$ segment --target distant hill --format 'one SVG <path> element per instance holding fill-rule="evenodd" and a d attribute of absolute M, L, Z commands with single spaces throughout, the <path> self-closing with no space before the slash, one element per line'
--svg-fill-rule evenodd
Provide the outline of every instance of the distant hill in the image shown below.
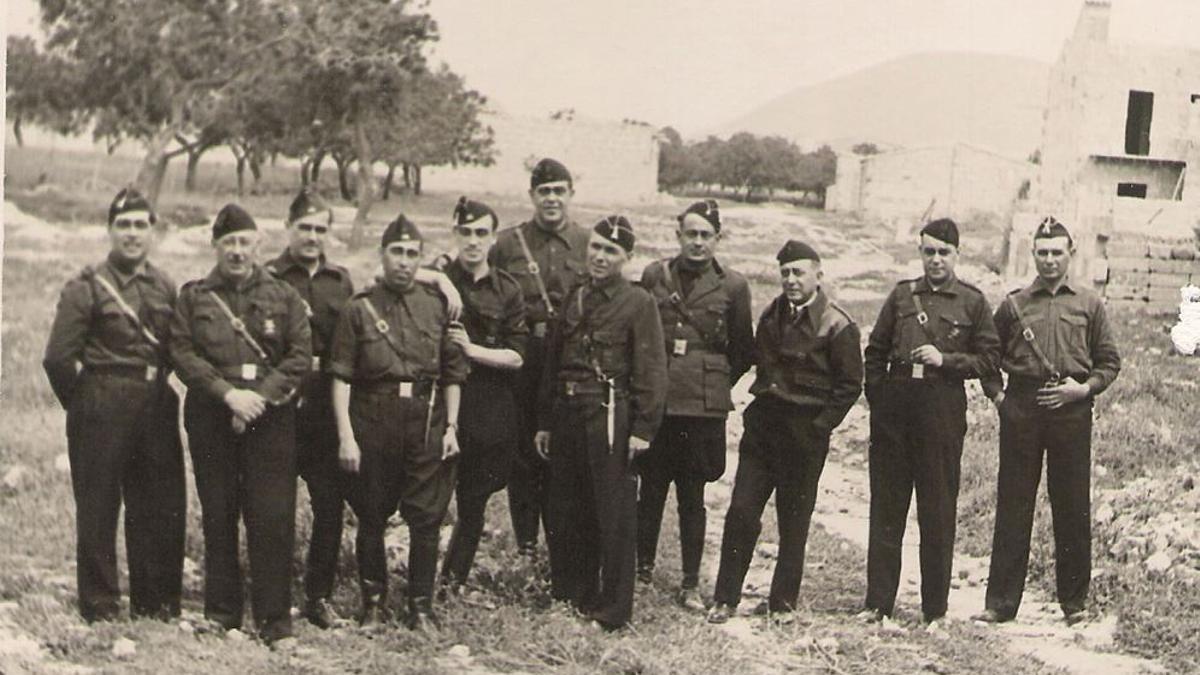
<path fill-rule="evenodd" d="M 915 147 L 965 141 L 1017 158 L 1025 158 L 1039 146 L 1050 65 L 1014 56 L 948 52 L 919 54 L 883 63 L 845 76 L 797 89 L 711 131 L 722 136 L 739 131 L 784 135 L 807 147 L 826 142 L 840 148 L 860 141 Z"/>

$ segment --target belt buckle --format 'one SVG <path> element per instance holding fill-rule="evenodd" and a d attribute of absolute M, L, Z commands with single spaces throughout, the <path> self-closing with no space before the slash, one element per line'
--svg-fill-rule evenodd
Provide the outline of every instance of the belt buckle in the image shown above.
<path fill-rule="evenodd" d="M 546 322 L 535 322 L 533 325 L 533 333 L 534 337 L 543 338 L 546 336 L 547 329 Z"/>
<path fill-rule="evenodd" d="M 145 379 L 147 382 L 151 382 L 155 380 L 157 376 L 158 372 L 157 366 L 153 365 L 147 365 L 145 372 Z"/>
<path fill-rule="evenodd" d="M 911 377 L 914 379 L 924 379 L 924 363 L 914 363 L 911 367 Z"/>
<path fill-rule="evenodd" d="M 569 381 L 564 383 L 565 385 L 565 396 L 572 397 L 576 395 L 576 382 Z"/>
<path fill-rule="evenodd" d="M 321 371 L 321 356 L 312 356 L 312 371 Z"/>
<path fill-rule="evenodd" d="M 397 393 L 400 398 L 413 398 L 413 382 L 407 381 L 403 381 L 399 383 Z"/>
<path fill-rule="evenodd" d="M 257 364 L 250 363 L 246 363 L 241 365 L 241 379 L 248 381 L 252 381 L 257 380 L 257 375 L 258 371 Z"/>

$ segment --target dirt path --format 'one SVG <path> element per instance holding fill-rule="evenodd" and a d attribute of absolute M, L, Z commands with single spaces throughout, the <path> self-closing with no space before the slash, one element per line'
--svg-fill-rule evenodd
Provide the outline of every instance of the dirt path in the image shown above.
<path fill-rule="evenodd" d="M 1152 673 L 1166 672 L 1158 662 L 1115 653 L 1116 616 L 1105 616 L 1071 628 L 1064 623 L 1056 601 L 1028 589 L 1018 618 L 994 629 L 1012 653 L 1031 657 L 1050 667 L 1081 675 Z M 840 463 L 831 456 L 822 476 L 813 522 L 865 552 L 868 538 L 869 486 L 866 469 Z M 956 554 L 948 615 L 951 621 L 967 621 L 983 608 L 989 559 Z M 719 562 L 720 540 L 737 464 L 736 450 L 727 456 L 727 471 L 722 481 L 710 485 L 706 493 L 709 519 L 703 577 L 714 580 Z M 897 605 L 913 613 L 920 612 L 918 540 L 915 506 L 911 509 L 903 550 L 901 586 Z M 760 549 L 747 577 L 748 599 L 740 609 L 744 613 L 766 594 L 774 561 L 764 561 Z M 722 630 L 751 647 L 762 645 L 764 653 L 772 651 L 768 639 L 757 631 L 754 622 L 743 613 L 722 626 Z M 859 434 L 865 438 L 866 410 L 860 403 L 852 412 L 838 435 Z M 731 447 L 736 449 L 737 423 L 731 425 Z"/>

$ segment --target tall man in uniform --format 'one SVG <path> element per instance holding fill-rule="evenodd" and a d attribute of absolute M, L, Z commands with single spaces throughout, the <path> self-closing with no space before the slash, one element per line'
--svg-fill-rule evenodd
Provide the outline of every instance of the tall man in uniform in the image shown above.
<path fill-rule="evenodd" d="M 866 607 L 861 616 L 870 622 L 892 615 L 900 578 L 901 548 L 909 506 L 915 486 L 920 536 L 921 597 L 924 620 L 930 623 L 945 616 L 950 585 L 963 440 L 966 432 L 966 395 L 963 380 L 987 376 L 993 372 L 999 344 L 985 295 L 955 275 L 959 241 L 958 227 L 951 219 L 937 219 L 921 229 L 919 250 L 924 270 L 923 277 L 899 282 L 882 306 L 865 351 L 867 397 L 871 408 L 869 462 L 871 496 Z"/>
<path fill-rule="evenodd" d="M 469 369 L 461 348 L 450 339 L 447 302 L 437 291 L 415 281 L 423 253 L 422 237 L 416 226 L 401 214 L 384 231 L 379 252 L 384 275 L 378 284 L 356 294 L 340 314 L 331 349 L 329 368 L 334 377 L 332 400 L 338 429 L 340 466 L 353 475 L 349 501 L 358 519 L 356 546 L 362 597 L 361 626 L 374 626 L 385 620 L 388 584 L 384 537 L 388 520 L 398 507 L 409 528 L 408 589 L 409 627 L 426 631 L 438 625 L 432 606 L 440 528 L 454 487 L 460 390 Z"/>
<path fill-rule="evenodd" d="M 296 443 L 298 469 L 307 484 L 313 516 L 304 583 L 306 599 L 303 616 L 319 628 L 329 628 L 338 618 L 329 601 L 333 592 L 342 532 L 344 491 L 337 459 L 338 437 L 330 399 L 332 377 L 328 373 L 329 348 L 338 313 L 353 293 L 352 279 L 348 270 L 327 260 L 325 250 L 333 222 L 333 213 L 316 192 L 301 191 L 290 205 L 286 222 L 289 245 L 279 256 L 265 266 L 267 270 L 296 289 L 305 303 L 312 333 L 312 368 L 303 378 L 299 391 Z"/>
<path fill-rule="evenodd" d="M 461 325 L 452 325 L 448 335 L 463 351 L 471 365 L 471 373 L 462 388 L 463 415 L 458 437 L 461 450 L 456 491 L 457 519 L 442 570 L 442 577 L 454 588 L 466 582 L 482 534 L 486 505 L 491 495 L 505 487 L 517 448 L 515 378 L 522 365 L 528 331 L 520 286 L 510 274 L 490 266 L 487 257 L 494 240 L 498 217 L 488 205 L 461 197 L 453 214 L 456 257 L 443 270 L 456 286 L 464 304 Z"/>
<path fill-rule="evenodd" d="M 292 287 L 258 266 L 259 233 L 252 216 L 233 203 L 221 209 L 213 224 L 213 244 L 218 261 L 207 277 L 184 284 L 171 325 L 171 354 L 181 379 L 188 388 L 183 413 L 202 511 L 205 546 L 205 617 L 226 629 L 241 628 L 243 611 L 242 574 L 239 559 L 239 517 L 246 523 L 253 615 L 262 639 L 270 644 L 291 636 L 291 566 L 295 526 L 296 468 L 294 392 L 312 368 L 311 333 L 304 301 Z"/>
<path fill-rule="evenodd" d="M 750 392 L 756 397 L 743 413 L 744 428 L 733 492 L 725 521 L 719 570 L 709 622 L 722 624 L 733 614 L 740 600 L 742 587 L 761 529 L 761 514 L 772 491 L 775 495 L 780 545 L 768 602 L 758 610 L 777 615 L 795 610 L 802 578 L 805 549 L 819 478 L 825 464 L 831 432 L 839 425 L 861 392 L 862 364 L 858 329 L 851 317 L 829 299 L 821 287 L 820 255 L 804 242 L 789 240 L 777 254 L 782 290 L 760 317 L 756 338 L 756 378 Z"/>
<path fill-rule="evenodd" d="M 646 267 L 641 283 L 656 299 L 663 325 L 669 381 L 665 418 L 648 452 L 638 461 L 641 478 L 638 502 L 638 576 L 648 582 L 653 570 L 665 501 L 672 481 L 676 487 L 683 575 L 679 600 L 684 607 L 703 612 L 705 608 L 698 589 L 700 565 L 704 546 L 706 515 L 703 486 L 724 474 L 726 449 L 725 420 L 732 407 L 731 388 L 753 363 L 754 342 L 749 285 L 741 275 L 713 259 L 722 228 L 717 202 L 709 199 L 692 204 L 678 218 L 679 256 Z"/>
<path fill-rule="evenodd" d="M 529 335 L 524 360 L 517 382 L 519 448 L 508 484 L 508 495 L 515 539 L 521 552 L 532 553 L 536 550 L 540 526 L 545 524 L 548 465 L 539 458 L 533 443 L 539 408 L 550 404 L 538 398 L 543 367 L 547 326 L 559 314 L 566 292 L 583 277 L 589 232 L 569 219 L 568 208 L 574 193 L 572 177 L 564 164 L 546 157 L 536 165 L 531 175 L 529 195 L 534 208 L 533 219 L 500 233 L 490 255 L 491 266 L 511 274 L 522 287 Z"/>
<path fill-rule="evenodd" d="M 569 293 L 547 343 L 545 375 L 536 441 L 538 452 L 550 462 L 549 538 L 552 592 L 556 599 L 569 601 L 605 629 L 614 630 L 628 623 L 632 614 L 635 573 L 636 500 L 638 479 L 632 464 L 636 457 L 647 450 L 660 424 L 668 388 L 661 325 L 656 303 L 646 291 L 631 284 L 620 274 L 636 242 L 631 226 L 626 217 L 613 215 L 596 224 L 587 246 L 588 279 Z"/>
<path fill-rule="evenodd" d="M 995 319 L 1001 342 L 1000 368 L 1009 375 L 1003 392 L 998 374 L 983 381 L 984 391 L 995 402 L 1000 418 L 1000 456 L 995 527 L 985 611 L 974 618 L 991 623 L 1013 620 L 1020 606 L 1027 569 L 1035 501 L 1044 458 L 1054 530 L 1057 596 L 1068 624 L 1084 620 L 1091 573 L 1090 488 L 1092 410 L 1094 397 L 1106 390 L 1118 376 L 1122 362 L 1101 300 L 1092 290 L 1068 277 L 1069 265 L 1076 248 L 1067 228 L 1050 216 L 1039 225 L 1033 240 L 1033 257 L 1038 276 L 1029 286 L 1010 293 L 996 310 Z"/>
<path fill-rule="evenodd" d="M 176 299 L 175 285 L 163 271 L 148 261 L 156 218 L 148 202 L 133 189 L 120 190 L 110 207 L 108 217 L 109 254 L 104 261 L 86 268 L 63 288 L 50 334 L 43 364 L 55 395 L 67 411 L 67 440 L 76 510 L 78 603 L 81 614 L 88 621 L 117 619 L 120 606 L 116 545 L 118 514 L 124 501 L 131 616 L 165 618 L 179 615 L 186 504 L 182 449 L 177 426 L 178 398 L 166 382 L 170 366 L 167 351 L 168 327 Z"/>

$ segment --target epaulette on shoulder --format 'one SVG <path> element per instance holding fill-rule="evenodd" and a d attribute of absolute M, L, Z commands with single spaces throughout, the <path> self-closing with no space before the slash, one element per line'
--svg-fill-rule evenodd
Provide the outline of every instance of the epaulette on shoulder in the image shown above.
<path fill-rule="evenodd" d="M 181 288 L 181 292 L 191 291 L 197 288 L 204 280 L 203 278 L 198 278 L 187 281 L 183 284 Z"/>
<path fill-rule="evenodd" d="M 511 273 L 497 267 L 491 268 L 491 272 L 496 275 L 498 279 L 500 279 L 502 284 L 510 284 L 520 289 L 520 285 L 516 278 Z"/>
<path fill-rule="evenodd" d="M 984 294 L 982 290 L 973 284 L 969 282 L 965 281 L 961 279 L 957 279 L 958 283 L 962 286 L 981 295 Z"/>
<path fill-rule="evenodd" d="M 834 310 L 840 314 L 848 323 L 853 324 L 855 323 L 853 317 L 844 309 L 831 299 L 827 302 L 827 307 Z"/>
<path fill-rule="evenodd" d="M 376 287 L 373 283 L 357 291 L 353 294 L 351 299 L 354 300 L 362 298 L 367 297 L 372 294 Z"/>
<path fill-rule="evenodd" d="M 278 277 L 280 273 L 279 272 L 273 263 L 269 263 L 265 265 L 264 264 L 263 269 L 273 276 Z"/>

